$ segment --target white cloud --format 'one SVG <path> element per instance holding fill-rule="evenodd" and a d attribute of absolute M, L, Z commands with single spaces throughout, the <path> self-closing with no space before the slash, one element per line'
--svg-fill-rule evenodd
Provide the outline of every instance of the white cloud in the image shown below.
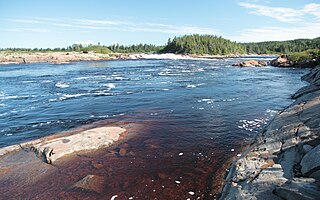
<path fill-rule="evenodd" d="M 233 35 L 229 36 L 230 39 L 235 41 L 242 42 L 250 42 L 273 41 L 279 41 L 295 39 L 302 38 L 311 38 L 309 39 L 315 38 L 320 36 L 320 22 L 316 22 L 312 23 L 308 23 L 302 26 L 298 27 L 285 28 L 283 27 L 262 27 L 254 29 L 246 29 L 239 31 L 237 35 Z"/>
<path fill-rule="evenodd" d="M 240 2 L 239 5 L 246 8 L 253 10 L 254 11 L 250 11 L 250 14 L 255 14 L 257 15 L 271 17 L 283 22 L 291 22 L 300 21 L 304 13 L 303 13 L 299 10 L 297 10 L 290 8 L 275 7 L 263 6 L 255 4 Z"/>
<path fill-rule="evenodd" d="M 282 22 L 295 22 L 302 21 L 305 16 L 307 15 L 311 15 L 315 17 L 320 19 L 320 4 L 309 4 L 305 5 L 302 9 L 297 9 L 282 7 L 276 7 L 264 6 L 255 4 L 240 2 L 239 5 L 246 8 L 252 10 L 248 13 L 257 15 L 270 17 Z"/>
<path fill-rule="evenodd" d="M 191 25 L 176 25 L 155 23 L 127 21 L 109 20 L 82 19 L 65 19 L 45 18 L 33 17 L 29 19 L 10 19 L 8 20 L 16 23 L 29 24 L 39 24 L 52 27 L 59 27 L 67 29 L 81 29 L 81 31 L 90 30 L 114 30 L 130 32 L 149 32 L 171 34 L 180 34 L 178 35 L 187 34 L 196 34 L 194 33 L 203 34 L 212 34 L 217 35 L 218 31 L 212 28 L 195 26 Z"/>
<path fill-rule="evenodd" d="M 22 28 L 19 30 L 23 31 L 36 32 L 41 33 L 45 33 L 52 32 L 50 30 L 41 28 Z"/>
<path fill-rule="evenodd" d="M 250 9 L 250 13 L 257 15 L 270 17 L 282 22 L 290 22 L 286 26 L 278 27 L 267 27 L 265 26 L 256 28 L 244 29 L 237 32 L 237 35 L 231 35 L 228 37 L 235 41 L 244 42 L 250 42 L 273 41 L 278 41 L 294 39 L 301 38 L 315 38 L 320 36 L 320 4 L 308 4 L 303 7 L 304 8 L 298 9 L 279 7 L 262 6 L 255 4 L 245 3 L 241 2 L 243 3 L 239 3 L 240 6 Z M 298 23 L 291 23 L 293 22 L 300 22 Z"/>
<path fill-rule="evenodd" d="M 77 24 L 92 25 L 115 25 L 126 24 L 126 22 L 120 21 L 104 20 L 95 20 L 83 19 L 85 20 L 81 19 L 74 19 L 74 20 Z"/>
<path fill-rule="evenodd" d="M 303 10 L 304 13 L 313 15 L 317 17 L 318 18 L 320 18 L 320 4 L 309 4 L 305 6 Z"/>
<path fill-rule="evenodd" d="M 21 23 L 25 23 L 40 24 L 44 22 L 40 21 L 31 19 L 7 19 L 7 21 Z"/>
<path fill-rule="evenodd" d="M 170 34 L 176 34 L 180 35 L 187 34 L 214 34 L 212 35 L 218 34 L 218 30 L 211 28 L 194 26 L 190 25 L 182 25 L 178 26 L 165 24 L 151 23 L 138 23 L 140 24 L 135 24 L 130 27 L 128 27 L 130 31 L 137 32 L 154 32 Z"/>

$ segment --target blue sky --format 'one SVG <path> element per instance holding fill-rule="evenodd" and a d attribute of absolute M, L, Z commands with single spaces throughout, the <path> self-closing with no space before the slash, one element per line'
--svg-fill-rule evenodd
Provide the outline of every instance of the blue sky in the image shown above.
<path fill-rule="evenodd" d="M 157 44 L 164 44 L 171 37 L 187 34 L 211 34 L 221 36 L 239 42 L 250 42 L 276 40 L 284 40 L 300 38 L 314 38 L 320 36 L 320 0 L 160 0 L 156 1 L 146 0 L 123 0 L 119 1 L 111 0 L 0 0 L 0 48 L 13 47 L 65 47 L 74 43 L 99 43 L 107 45 L 115 43 L 126 44 L 148 43 Z"/>

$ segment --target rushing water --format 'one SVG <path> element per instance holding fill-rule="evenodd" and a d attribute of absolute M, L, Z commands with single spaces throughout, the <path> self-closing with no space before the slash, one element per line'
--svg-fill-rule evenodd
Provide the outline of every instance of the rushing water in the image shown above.
<path fill-rule="evenodd" d="M 211 60 L 144 60 L 122 61 L 82 62 L 64 65 L 37 64 L 0 66 L 0 147 L 6 146 L 53 133 L 64 131 L 100 120 L 116 118 L 120 116 L 126 121 L 133 121 L 141 123 L 148 120 L 148 133 L 144 133 L 143 143 L 138 138 L 130 142 L 132 152 L 141 152 L 140 160 L 145 160 L 144 164 L 137 166 L 147 176 L 153 173 L 158 174 L 160 178 L 169 176 L 173 185 L 183 184 L 187 176 L 191 177 L 185 191 L 187 198 L 189 186 L 193 188 L 195 194 L 202 198 L 200 193 L 208 195 L 208 186 L 210 181 L 202 185 L 196 180 L 201 174 L 216 173 L 212 169 L 221 167 L 225 160 L 237 154 L 242 143 L 253 138 L 258 131 L 280 110 L 289 105 L 293 101 L 289 98 L 297 89 L 304 86 L 299 77 L 307 71 L 302 69 L 289 69 L 269 67 L 255 68 L 238 68 L 230 65 L 242 59 L 215 59 Z M 145 189 L 138 188 L 140 181 L 126 191 L 136 195 Z M 176 173 L 176 177 L 164 174 Z M 149 195 L 153 193 L 155 189 L 150 188 Z M 164 188 L 161 182 L 159 190 Z M 174 192 L 178 189 L 174 189 L 167 193 Z M 173 198 L 173 196 L 163 196 L 162 197 Z M 150 161 L 151 158 L 160 162 Z M 112 192 L 117 192 L 116 187 Z"/>

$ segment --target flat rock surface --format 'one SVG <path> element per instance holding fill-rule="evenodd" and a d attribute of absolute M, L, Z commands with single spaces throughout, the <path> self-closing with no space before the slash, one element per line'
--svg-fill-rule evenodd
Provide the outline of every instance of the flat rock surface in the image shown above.
<path fill-rule="evenodd" d="M 126 130 L 122 128 L 118 127 L 100 127 L 98 128 L 90 129 L 73 135 L 61 137 L 59 138 L 42 142 L 39 144 L 33 145 L 32 147 L 38 154 L 42 159 L 48 163 L 52 163 L 59 158 L 76 152 L 83 151 L 93 150 L 108 146 L 119 139 L 121 134 L 123 134 Z"/>

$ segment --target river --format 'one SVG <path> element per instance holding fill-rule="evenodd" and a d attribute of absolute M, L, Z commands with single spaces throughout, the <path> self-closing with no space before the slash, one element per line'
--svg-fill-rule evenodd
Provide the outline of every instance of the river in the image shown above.
<path fill-rule="evenodd" d="M 109 196 L 116 195 L 144 199 L 166 199 L 209 198 L 214 195 L 211 189 L 218 172 L 226 161 L 240 153 L 242 147 L 250 141 L 273 117 L 277 112 L 289 105 L 292 101 L 289 97 L 305 84 L 299 78 L 308 71 L 301 69 L 266 67 L 250 67 L 246 68 L 232 67 L 231 65 L 244 59 L 185 60 L 142 60 L 79 62 L 63 65 L 53 65 L 45 63 L 0 66 L 0 147 L 7 146 L 78 127 L 102 120 L 134 122 L 145 124 L 145 131 L 125 144 L 126 152 L 132 152 L 125 156 L 106 157 L 113 175 L 108 191 Z M 266 60 L 271 58 L 259 58 Z"/>

